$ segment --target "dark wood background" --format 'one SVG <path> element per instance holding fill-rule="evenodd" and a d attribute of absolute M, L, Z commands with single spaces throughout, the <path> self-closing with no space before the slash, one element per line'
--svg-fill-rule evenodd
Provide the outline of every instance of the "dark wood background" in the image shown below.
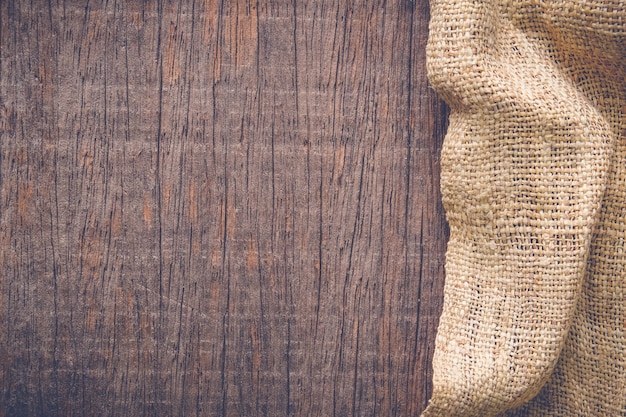
<path fill-rule="evenodd" d="M 430 396 L 430 362 L 442 295 L 444 254 L 447 232 L 438 190 L 439 154 L 448 111 L 426 83 L 425 56 L 429 10 L 426 0 L 194 1 L 0 1 L 0 416 L 417 416 Z"/>

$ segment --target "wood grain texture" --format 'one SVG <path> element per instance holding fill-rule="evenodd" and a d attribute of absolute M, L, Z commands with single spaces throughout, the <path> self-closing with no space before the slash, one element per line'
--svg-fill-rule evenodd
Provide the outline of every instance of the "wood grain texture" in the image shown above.
<path fill-rule="evenodd" d="M 448 111 L 427 85 L 424 54 L 428 20 L 427 1 L 212 1 L 18 1 L 0 2 L 0 416 L 415 416 L 424 408 L 430 392 L 430 362 L 441 301 L 446 230 L 438 184 L 438 157 Z"/>

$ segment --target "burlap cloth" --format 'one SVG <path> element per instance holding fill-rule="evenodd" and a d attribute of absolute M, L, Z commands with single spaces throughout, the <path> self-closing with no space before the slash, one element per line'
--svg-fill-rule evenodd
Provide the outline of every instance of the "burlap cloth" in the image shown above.
<path fill-rule="evenodd" d="M 626 0 L 530 0 L 526 1 L 464 0 L 433 0 L 428 51 L 429 80 L 451 107 L 450 125 L 442 154 L 442 194 L 451 232 L 447 255 L 444 305 L 436 341 L 432 398 L 423 416 L 626 416 L 626 81 Z"/>

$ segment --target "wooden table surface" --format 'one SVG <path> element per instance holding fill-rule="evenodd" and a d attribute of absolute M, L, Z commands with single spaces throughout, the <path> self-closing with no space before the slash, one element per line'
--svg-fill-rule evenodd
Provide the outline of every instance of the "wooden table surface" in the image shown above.
<path fill-rule="evenodd" d="M 425 56 L 429 11 L 426 0 L 137 1 L 1 0 L 0 15 L 0 416 L 417 416 L 430 396 L 430 362 L 441 303 L 447 230 L 439 193 L 439 153 L 447 121 L 447 109 L 426 82 Z"/>

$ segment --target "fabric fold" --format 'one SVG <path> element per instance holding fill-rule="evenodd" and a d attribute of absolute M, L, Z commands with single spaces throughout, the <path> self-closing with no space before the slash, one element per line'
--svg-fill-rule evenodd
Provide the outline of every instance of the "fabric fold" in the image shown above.
<path fill-rule="evenodd" d="M 597 416 L 626 414 L 626 381 L 619 373 L 626 365 L 626 258 L 624 218 L 626 195 L 625 43 L 626 7 L 621 1 L 480 1 L 434 0 L 431 4 L 431 23 L 427 52 L 430 83 L 451 106 L 450 124 L 443 148 L 441 182 L 443 201 L 450 227 L 443 306 L 434 355 L 433 395 L 423 417 L 447 416 Z M 582 388 L 591 374 L 598 385 Z M 611 390 L 607 399 L 595 398 L 606 388 Z M 606 351 L 594 353 L 594 342 L 606 347 Z M 610 408 L 615 414 L 602 414 Z"/>

